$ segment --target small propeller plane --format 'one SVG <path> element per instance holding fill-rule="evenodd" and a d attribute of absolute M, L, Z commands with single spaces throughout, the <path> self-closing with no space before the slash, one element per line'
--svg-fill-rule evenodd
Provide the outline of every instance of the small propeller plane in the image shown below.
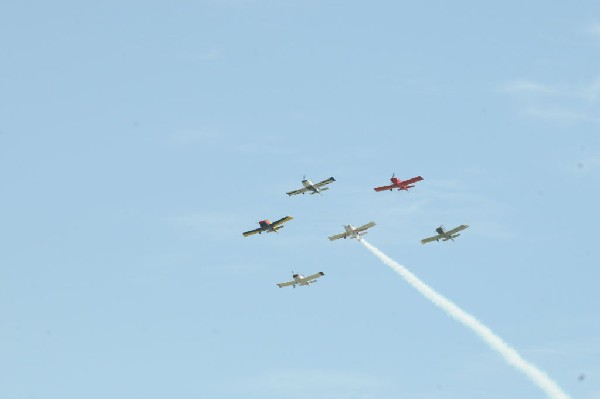
<path fill-rule="evenodd" d="M 330 241 L 336 240 L 341 238 L 345 239 L 349 237 L 351 238 L 355 238 L 359 240 L 362 235 L 367 234 L 366 230 L 376 225 L 374 222 L 371 222 L 357 228 L 351 225 L 344 225 L 345 232 L 343 233 L 328 237 Z"/>
<path fill-rule="evenodd" d="M 442 225 L 435 229 L 438 235 L 421 240 L 422 245 L 432 241 L 441 241 L 439 240 L 445 241 L 452 240 L 453 242 L 455 237 L 456 238 L 461 235 L 456 233 L 463 230 L 469 227 L 468 225 L 461 225 L 448 231 L 445 231 Z"/>
<path fill-rule="evenodd" d="M 304 194 L 308 191 L 310 191 L 310 194 L 320 194 L 321 192 L 330 189 L 327 187 L 322 187 L 335 181 L 337 181 L 332 177 L 331 177 L 318 183 L 314 184 L 304 176 L 302 182 L 304 187 L 300 189 L 288 192 L 287 191 L 288 196 L 296 195 L 301 193 Z"/>
<path fill-rule="evenodd" d="M 315 274 L 306 277 L 300 274 L 296 274 L 292 273 L 293 280 L 286 282 L 276 284 L 280 288 L 292 285 L 296 289 L 296 285 L 303 286 L 307 286 L 313 283 L 317 282 L 316 278 L 319 278 L 325 274 L 323 272 L 319 272 Z"/>
<path fill-rule="evenodd" d="M 256 229 L 244 232 L 243 235 L 244 237 L 252 235 L 257 233 L 262 235 L 262 232 L 278 232 L 281 228 L 286 227 L 282 224 L 293 219 L 291 216 L 287 216 L 274 222 L 267 220 L 263 220 L 258 222 L 260 227 Z"/>
<path fill-rule="evenodd" d="M 395 172 L 390 179 L 392 185 L 377 187 L 373 189 L 377 192 L 388 190 L 391 191 L 394 189 L 398 189 L 398 191 L 403 190 L 408 191 L 409 188 L 413 188 L 415 183 L 424 179 L 420 176 L 414 177 L 403 181 L 395 177 Z"/>

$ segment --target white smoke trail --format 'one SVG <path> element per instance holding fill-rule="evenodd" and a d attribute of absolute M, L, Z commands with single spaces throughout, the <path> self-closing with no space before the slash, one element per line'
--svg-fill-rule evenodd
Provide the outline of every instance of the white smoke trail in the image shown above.
<path fill-rule="evenodd" d="M 569 399 L 568 395 L 551 379 L 542 371 L 532 364 L 527 361 L 514 349 L 506 343 L 490 329 L 481 323 L 473 316 L 467 313 L 427 285 L 409 271 L 363 239 L 359 239 L 360 242 L 383 262 L 399 274 L 411 285 L 433 303 L 444 310 L 451 316 L 472 330 L 493 349 L 501 354 L 508 363 L 525 374 L 539 387 L 546 392 L 549 397 L 555 399 Z"/>

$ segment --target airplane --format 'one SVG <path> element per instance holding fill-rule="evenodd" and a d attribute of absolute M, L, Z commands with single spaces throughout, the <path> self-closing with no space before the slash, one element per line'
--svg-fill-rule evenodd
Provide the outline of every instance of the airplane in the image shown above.
<path fill-rule="evenodd" d="M 397 187 L 398 191 L 403 190 L 408 191 L 409 188 L 413 188 L 415 183 L 424 179 L 420 176 L 414 177 L 403 181 L 395 177 L 395 172 L 390 179 L 392 185 L 377 187 L 373 189 L 377 192 L 388 190 L 391 191 Z"/>
<path fill-rule="evenodd" d="M 296 195 L 301 193 L 304 194 L 309 190 L 311 194 L 322 193 L 320 192 L 330 189 L 327 187 L 322 187 L 335 181 L 337 181 L 332 177 L 331 177 L 318 183 L 314 184 L 304 176 L 302 182 L 304 187 L 300 189 L 288 192 L 287 191 L 288 196 Z"/>
<path fill-rule="evenodd" d="M 336 240 L 341 238 L 345 239 L 349 237 L 351 238 L 355 238 L 359 240 L 361 236 L 367 233 L 366 230 L 376 225 L 374 222 L 371 222 L 357 228 L 351 225 L 344 225 L 345 232 L 343 233 L 328 237 L 330 241 Z"/>
<path fill-rule="evenodd" d="M 323 272 L 319 272 L 315 274 L 306 277 L 300 274 L 295 274 L 292 272 L 293 279 L 294 280 L 282 283 L 278 283 L 277 286 L 280 288 L 292 285 L 296 289 L 296 285 L 307 286 L 313 283 L 317 282 L 316 278 L 319 278 L 325 274 Z"/>
<path fill-rule="evenodd" d="M 270 222 L 269 220 L 263 220 L 258 222 L 260 226 L 259 228 L 248 231 L 242 233 L 244 237 L 258 233 L 258 234 L 262 234 L 262 232 L 276 232 L 285 226 L 282 224 L 293 219 L 291 216 L 287 216 L 274 222 Z"/>
<path fill-rule="evenodd" d="M 456 233 L 465 229 L 469 227 L 468 225 L 461 225 L 448 231 L 444 231 L 443 226 L 436 228 L 438 235 L 421 240 L 422 245 L 435 240 L 439 242 L 439 240 L 446 241 L 450 240 L 454 241 L 454 239 L 461 235 Z"/>

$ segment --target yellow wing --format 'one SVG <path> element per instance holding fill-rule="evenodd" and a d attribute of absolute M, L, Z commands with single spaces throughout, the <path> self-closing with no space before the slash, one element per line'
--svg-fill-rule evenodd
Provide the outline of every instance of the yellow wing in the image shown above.
<path fill-rule="evenodd" d="M 272 223 L 272 227 L 274 227 L 274 228 L 284 223 L 293 219 L 293 217 L 289 216 L 287 216 L 283 218 L 276 221 Z"/>
<path fill-rule="evenodd" d="M 344 238 L 346 237 L 346 233 L 340 233 L 342 234 L 338 234 L 333 236 L 328 237 L 330 241 L 331 241 L 339 239 Z"/>
<path fill-rule="evenodd" d="M 448 235 L 452 235 L 469 227 L 468 225 L 461 225 L 457 227 L 446 232 Z"/>
<path fill-rule="evenodd" d="M 277 286 L 280 288 L 296 284 L 298 283 L 294 280 L 291 281 L 282 283 L 278 283 Z"/>
<path fill-rule="evenodd" d="M 318 273 L 311 275 L 307 276 L 300 280 L 300 282 L 304 283 L 305 282 L 309 282 L 318 278 L 319 278 L 325 274 L 322 272 L 318 272 Z"/>
<path fill-rule="evenodd" d="M 319 188 L 326 185 L 331 183 L 335 181 L 336 181 L 333 177 L 329 177 L 331 178 L 322 181 L 313 185 L 318 188 Z"/>
<path fill-rule="evenodd" d="M 443 235 L 437 235 L 435 236 L 423 239 L 421 241 L 422 244 L 426 244 L 426 243 L 438 240 L 444 237 Z"/>
<path fill-rule="evenodd" d="M 300 194 L 306 192 L 307 190 L 307 188 L 303 188 L 296 190 L 285 193 L 289 195 L 289 196 L 294 195 Z"/>
<path fill-rule="evenodd" d="M 260 228 L 249 231 L 243 232 L 243 236 L 246 237 L 260 232 L 263 230 Z"/>
<path fill-rule="evenodd" d="M 356 232 L 360 232 L 364 230 L 366 230 L 376 225 L 376 223 L 374 222 L 370 222 L 366 224 L 355 229 Z"/>

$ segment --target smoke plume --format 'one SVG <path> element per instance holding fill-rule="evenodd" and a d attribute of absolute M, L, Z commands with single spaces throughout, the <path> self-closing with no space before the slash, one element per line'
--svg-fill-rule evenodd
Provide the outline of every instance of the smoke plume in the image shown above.
<path fill-rule="evenodd" d="M 499 353 L 508 363 L 526 375 L 552 399 L 569 399 L 569 396 L 549 377 L 542 371 L 526 360 L 513 348 L 506 343 L 489 328 L 484 325 L 473 316 L 464 311 L 452 302 L 441 295 L 423 282 L 404 267 L 393 260 L 363 239 L 358 240 L 385 264 L 402 276 L 407 282 L 437 306 L 443 309 L 450 316 L 472 330 L 493 349 Z"/>

